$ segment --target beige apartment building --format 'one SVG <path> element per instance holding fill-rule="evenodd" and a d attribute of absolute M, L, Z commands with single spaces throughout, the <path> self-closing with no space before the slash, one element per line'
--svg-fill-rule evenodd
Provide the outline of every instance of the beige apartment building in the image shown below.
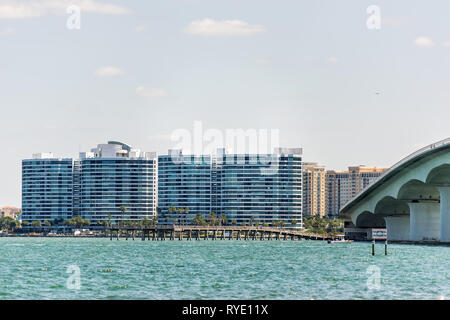
<path fill-rule="evenodd" d="M 317 216 L 324 217 L 326 214 L 326 173 L 325 166 L 318 165 L 317 163 L 305 162 L 303 165 L 303 216 Z"/>
<path fill-rule="evenodd" d="M 10 217 L 14 219 L 16 219 L 20 214 L 20 209 L 15 207 L 8 207 L 8 206 L 0 209 L 0 218 L 5 217 Z"/>
<path fill-rule="evenodd" d="M 358 166 L 353 166 L 348 168 L 348 170 L 342 171 L 328 170 L 326 173 L 326 214 L 329 216 L 337 216 L 341 207 L 384 173 L 389 168 L 369 167 L 362 165 Z"/>

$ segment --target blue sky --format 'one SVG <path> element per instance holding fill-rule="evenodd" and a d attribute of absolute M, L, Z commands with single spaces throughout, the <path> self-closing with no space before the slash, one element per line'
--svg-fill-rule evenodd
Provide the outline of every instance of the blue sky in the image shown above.
<path fill-rule="evenodd" d="M 235 128 L 280 129 L 280 145 L 287 147 L 303 147 L 305 161 L 317 161 L 331 169 L 343 169 L 351 165 L 389 166 L 416 149 L 449 136 L 450 66 L 450 2 L 434 1 L 432 7 L 424 1 L 355 1 L 181 0 L 124 1 L 104 0 L 42 0 L 20 1 L 0 0 L 0 107 L 2 117 L 0 179 L 0 205 L 20 205 L 21 159 L 31 157 L 32 153 L 53 151 L 57 156 L 76 156 L 80 149 L 85 151 L 109 140 L 123 141 L 143 150 L 163 153 L 174 144 L 169 135 L 178 128 L 192 129 L 194 120 L 202 121 L 204 127 L 222 130 Z M 71 3 L 81 7 L 81 29 L 68 30 L 66 9 Z M 371 4 L 380 7 L 381 27 L 377 30 L 367 28 L 367 9 Z"/>

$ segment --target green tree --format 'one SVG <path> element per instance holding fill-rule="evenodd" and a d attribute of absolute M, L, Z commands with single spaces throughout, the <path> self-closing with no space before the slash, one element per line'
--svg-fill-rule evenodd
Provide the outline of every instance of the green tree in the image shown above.
<path fill-rule="evenodd" d="M 185 224 L 188 224 L 188 221 L 189 209 L 190 208 L 186 207 L 184 209 L 185 220 Z"/>
<path fill-rule="evenodd" d="M 42 225 L 40 220 L 36 220 L 31 223 L 33 224 L 31 224 L 35 231 L 37 231 L 41 229 Z"/>
<path fill-rule="evenodd" d="M 127 210 L 125 206 L 123 205 L 122 204 L 119 208 L 121 212 L 121 215 L 122 219 L 126 220 L 125 217 L 126 210 Z"/>
<path fill-rule="evenodd" d="M 11 217 L 3 217 L 1 218 L 0 219 L 0 230 L 14 231 L 15 230 L 20 227 L 20 223 L 16 220 Z"/>
<path fill-rule="evenodd" d="M 206 223 L 204 219 L 203 218 L 202 214 L 198 213 L 197 213 L 195 217 L 193 219 L 193 223 L 196 225 L 205 225 Z"/>
<path fill-rule="evenodd" d="M 207 219 L 208 225 L 213 226 L 215 226 L 217 222 L 217 218 L 216 213 L 213 212 L 211 213 L 207 216 Z"/>
<path fill-rule="evenodd" d="M 227 216 L 223 213 L 222 213 L 219 218 L 220 220 L 221 225 L 226 225 L 228 224 L 228 220 Z"/>

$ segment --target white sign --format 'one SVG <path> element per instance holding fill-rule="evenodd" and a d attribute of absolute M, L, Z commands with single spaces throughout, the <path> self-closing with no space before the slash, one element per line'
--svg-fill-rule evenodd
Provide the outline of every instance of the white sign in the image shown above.
<path fill-rule="evenodd" d="M 377 229 L 373 228 L 372 231 L 372 239 L 375 240 L 387 240 L 388 235 L 387 234 L 387 229 L 385 228 L 381 228 Z"/>

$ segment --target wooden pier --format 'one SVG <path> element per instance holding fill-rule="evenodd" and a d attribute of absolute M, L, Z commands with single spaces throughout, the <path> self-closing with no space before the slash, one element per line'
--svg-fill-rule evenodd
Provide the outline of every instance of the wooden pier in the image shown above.
<path fill-rule="evenodd" d="M 329 235 L 309 233 L 295 230 L 270 227 L 236 226 L 187 226 L 176 225 L 172 226 L 159 226 L 139 228 L 123 227 L 111 227 L 106 229 L 107 234 L 109 234 L 110 240 L 124 238 L 126 240 L 139 238 L 143 241 L 147 240 L 158 241 L 173 240 L 177 239 L 180 241 L 185 240 L 189 241 L 194 240 L 203 240 L 207 241 L 226 240 L 292 240 L 332 240 Z"/>

